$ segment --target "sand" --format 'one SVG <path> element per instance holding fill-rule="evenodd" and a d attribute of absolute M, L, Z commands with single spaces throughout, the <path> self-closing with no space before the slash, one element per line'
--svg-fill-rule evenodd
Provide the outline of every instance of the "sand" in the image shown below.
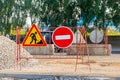
<path fill-rule="evenodd" d="M 120 54 L 113 54 L 110 56 L 90 56 L 90 65 L 88 65 L 88 56 L 84 57 L 84 62 L 82 65 L 81 60 L 80 58 L 78 61 L 78 63 L 76 71 L 75 70 L 76 63 L 76 59 L 40 59 L 37 65 L 36 65 L 29 67 L 22 67 L 21 70 L 17 70 L 16 68 L 16 70 L 12 69 L 0 70 L 0 73 L 5 74 L 32 74 L 49 75 L 63 75 L 80 76 L 94 76 L 111 77 L 119 77 L 120 75 Z"/>

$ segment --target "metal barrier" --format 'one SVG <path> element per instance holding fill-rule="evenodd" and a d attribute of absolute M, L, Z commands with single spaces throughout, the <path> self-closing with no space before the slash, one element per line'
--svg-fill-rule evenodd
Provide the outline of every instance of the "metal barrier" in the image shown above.
<path fill-rule="evenodd" d="M 87 55 L 88 57 L 88 63 L 87 63 L 89 67 L 90 71 L 91 71 L 89 58 L 90 54 L 89 55 L 89 50 L 88 48 L 90 47 L 87 42 L 88 42 L 87 37 L 87 32 L 84 27 L 83 25 L 82 27 L 76 28 L 72 28 L 70 29 L 74 32 L 76 31 L 80 31 L 80 33 L 75 33 L 77 34 L 73 36 L 75 36 L 74 40 L 75 38 L 75 44 L 74 42 L 70 48 L 61 49 L 57 47 L 53 44 L 52 45 L 51 39 L 52 41 L 51 36 L 48 35 L 47 37 L 48 41 L 47 43 L 50 43 L 45 47 L 46 46 L 42 47 L 44 46 L 36 47 L 24 47 L 20 45 L 20 39 L 19 30 L 17 26 L 16 29 L 16 41 L 15 56 L 15 70 L 16 68 L 21 70 L 22 68 L 21 63 L 23 62 L 20 60 L 24 59 L 28 59 L 26 60 L 33 59 L 76 59 L 75 67 L 75 71 L 77 70 L 78 60 L 80 59 L 82 64 L 86 64 L 84 62 L 84 56 Z M 104 39 L 105 41 L 104 46 L 107 51 L 107 54 L 109 50 L 108 49 L 108 40 L 107 31 L 106 29 L 105 35 L 105 39 Z M 32 56 L 28 55 L 21 56 L 21 55 L 24 50 L 21 49 L 22 47 L 26 49 Z M 71 49 L 72 48 L 75 52 L 76 53 L 69 54 L 69 52 Z M 47 31 L 52 31 L 56 28 L 51 28 Z M 102 47 L 98 47 L 96 43 L 96 46 L 91 46 L 96 48 L 100 48 Z M 44 39 L 46 38 L 45 36 Z"/>

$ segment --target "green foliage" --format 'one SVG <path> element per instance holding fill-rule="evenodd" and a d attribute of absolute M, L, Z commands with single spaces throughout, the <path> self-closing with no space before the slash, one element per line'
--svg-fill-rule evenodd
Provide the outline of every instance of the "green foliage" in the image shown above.
<path fill-rule="evenodd" d="M 116 25 L 117 27 L 120 23 L 120 0 L 0 0 L 0 31 L 5 31 L 5 33 L 9 33 L 11 27 L 14 28 L 17 26 L 23 27 L 25 25 L 26 21 L 27 14 L 30 13 L 30 17 L 32 18 L 32 23 L 36 23 L 36 20 L 40 24 L 40 20 L 41 21 L 48 25 L 49 24 L 52 26 L 56 27 L 60 25 L 71 26 L 76 26 L 76 22 L 79 20 L 80 16 L 83 16 L 85 19 L 84 25 L 86 25 L 86 26 L 90 23 L 91 19 L 95 16 L 97 17 L 97 21 L 96 19 L 95 23 L 97 26 L 104 25 L 103 27 L 105 27 L 105 23 L 111 21 L 113 21 Z M 107 9 L 109 9 L 109 12 L 106 12 Z M 39 19 L 37 20 L 35 19 Z"/>

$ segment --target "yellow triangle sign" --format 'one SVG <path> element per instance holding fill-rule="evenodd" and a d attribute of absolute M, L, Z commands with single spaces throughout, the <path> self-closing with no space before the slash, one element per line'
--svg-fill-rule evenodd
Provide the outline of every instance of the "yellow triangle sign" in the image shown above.
<path fill-rule="evenodd" d="M 26 36 L 22 44 L 24 46 L 47 46 L 47 44 L 45 40 L 43 38 L 38 28 L 35 24 L 33 24 Z"/>

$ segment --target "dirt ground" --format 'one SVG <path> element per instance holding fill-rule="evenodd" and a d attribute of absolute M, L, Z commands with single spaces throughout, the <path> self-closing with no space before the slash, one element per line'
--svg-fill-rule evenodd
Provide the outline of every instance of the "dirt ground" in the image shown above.
<path fill-rule="evenodd" d="M 19 70 L 13 70 L 15 69 L 7 70 L 1 70 L 0 73 L 5 74 L 33 74 L 50 75 L 71 75 L 75 76 L 73 75 L 84 76 L 100 76 L 104 77 L 102 76 L 109 77 L 120 77 L 120 54 L 113 54 L 110 56 L 90 56 L 90 67 L 88 64 L 88 56 L 84 57 L 84 64 L 81 63 L 81 59 L 78 60 L 78 63 L 76 71 L 75 72 L 76 63 L 76 59 L 43 59 L 39 60 L 38 64 L 37 64 L 34 66 L 23 68 L 23 66 L 21 71 Z"/>

